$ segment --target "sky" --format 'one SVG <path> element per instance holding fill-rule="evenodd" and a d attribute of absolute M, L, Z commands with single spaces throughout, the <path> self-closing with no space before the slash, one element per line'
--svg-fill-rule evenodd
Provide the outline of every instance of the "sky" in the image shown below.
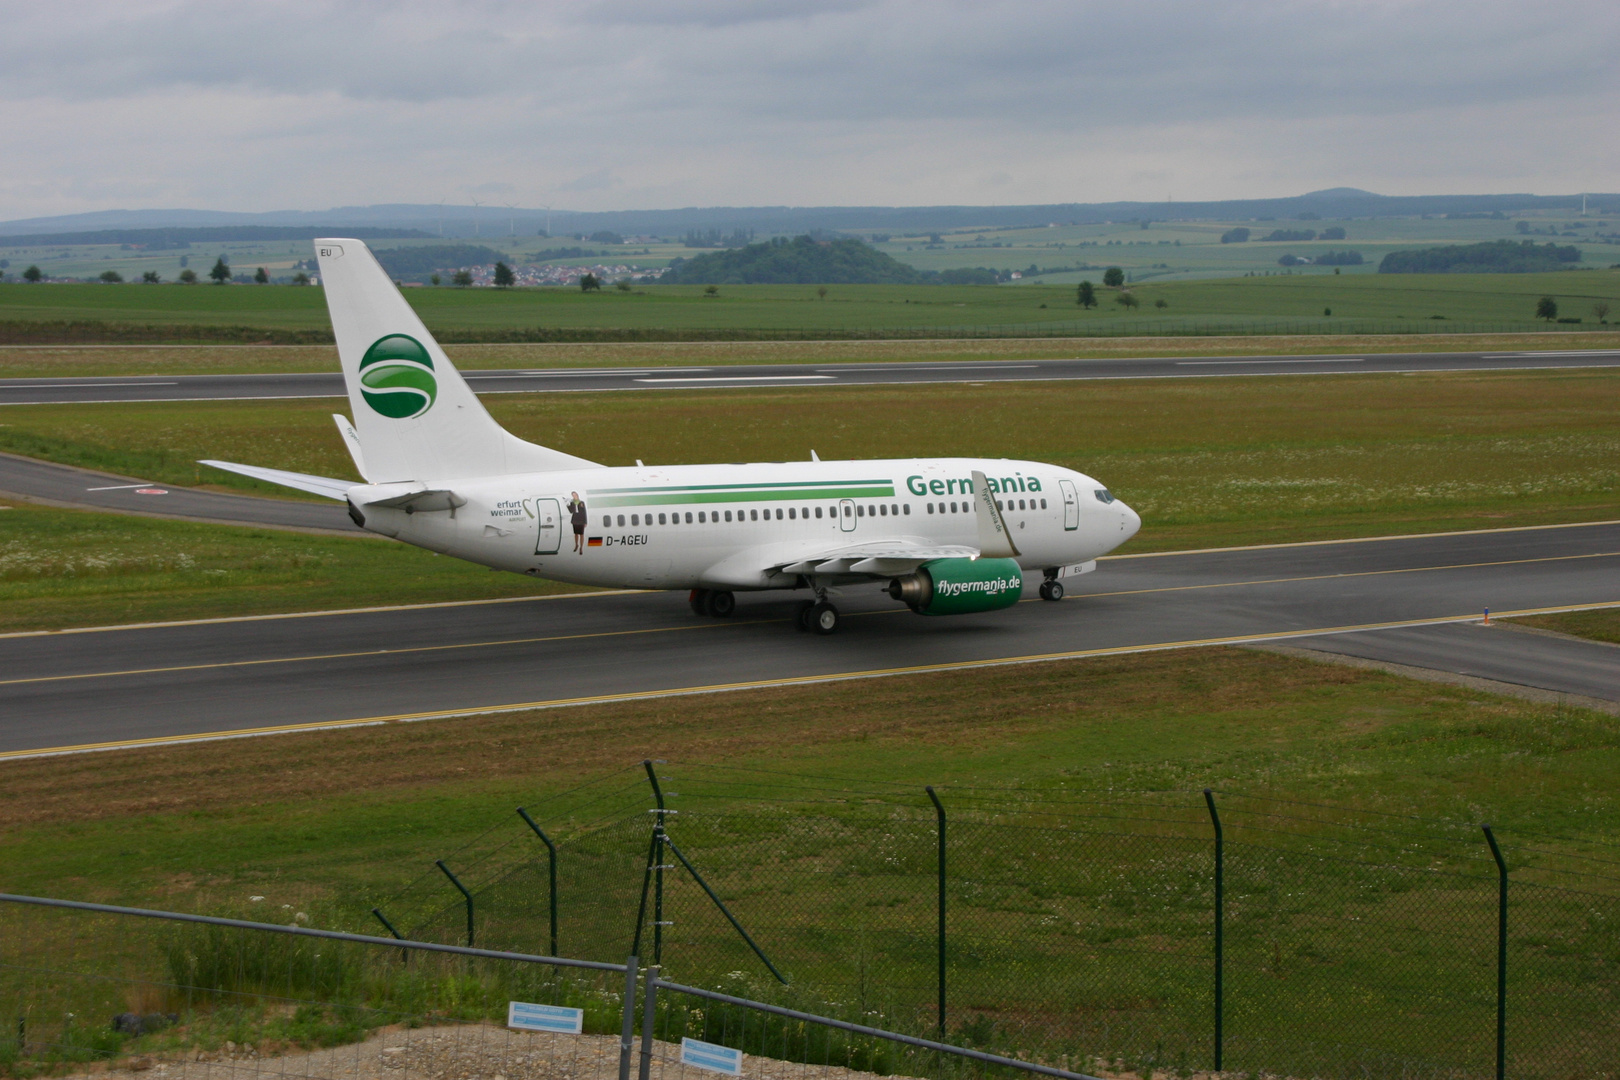
<path fill-rule="evenodd" d="M 606 210 L 695 206 L 1008 204 L 1279 197 L 1341 185 L 1394 194 L 1620 191 L 1620 5 L 1611 0 L 1256 2 L 1037 0 L 616 0 L 610 3 L 313 3 L 143 2 L 44 4 L 0 0 L 0 220 L 108 209 L 173 208 L 260 211 L 406 202 Z"/>

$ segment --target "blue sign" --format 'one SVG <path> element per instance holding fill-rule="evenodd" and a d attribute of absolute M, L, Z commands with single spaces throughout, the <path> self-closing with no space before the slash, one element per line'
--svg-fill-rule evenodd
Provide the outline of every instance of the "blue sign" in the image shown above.
<path fill-rule="evenodd" d="M 510 1001 L 507 1027 L 523 1030 L 578 1034 L 582 1033 L 583 1009 Z"/>
<path fill-rule="evenodd" d="M 681 1047 L 681 1063 L 734 1076 L 741 1075 L 743 1054 L 740 1050 L 683 1037 Z"/>

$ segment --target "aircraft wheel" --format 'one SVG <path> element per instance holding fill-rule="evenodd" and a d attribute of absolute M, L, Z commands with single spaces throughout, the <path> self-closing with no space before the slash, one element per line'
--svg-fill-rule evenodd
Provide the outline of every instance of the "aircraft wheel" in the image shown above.
<path fill-rule="evenodd" d="M 807 614 L 810 627 L 817 635 L 830 635 L 837 629 L 840 619 L 837 608 L 829 602 L 822 601 L 813 605 Z"/>
<path fill-rule="evenodd" d="M 729 617 L 734 613 L 736 604 L 734 595 L 731 591 L 720 590 L 708 591 L 705 603 L 705 613 L 711 616 L 722 618 Z"/>
<path fill-rule="evenodd" d="M 794 620 L 795 628 L 800 632 L 809 632 L 811 628 L 811 613 L 816 605 L 814 601 L 805 601 L 800 604 L 795 611 Z"/>
<path fill-rule="evenodd" d="M 689 605 L 695 615 L 706 615 L 706 604 L 710 591 L 705 589 L 692 589 L 689 594 Z"/>
<path fill-rule="evenodd" d="M 1064 596 L 1064 589 L 1061 583 L 1053 578 L 1042 582 L 1039 589 L 1039 594 L 1042 600 L 1054 602 L 1062 600 Z"/>

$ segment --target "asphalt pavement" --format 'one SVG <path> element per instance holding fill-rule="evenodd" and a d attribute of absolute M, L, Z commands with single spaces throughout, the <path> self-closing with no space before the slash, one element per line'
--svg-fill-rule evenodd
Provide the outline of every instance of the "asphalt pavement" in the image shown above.
<path fill-rule="evenodd" d="M 1461 666 L 1489 678 L 1620 700 L 1620 650 L 1574 648 L 1577 658 L 1548 661 L 1551 638 L 1513 635 L 1536 643 L 1529 652 L 1501 649 L 1508 636 L 1469 637 L 1467 624 L 1488 607 L 1494 614 L 1620 603 L 1620 522 L 1587 525 L 1112 558 L 1071 583 L 1070 597 L 1059 604 L 1029 600 L 1007 611 L 949 618 L 916 617 L 870 586 L 847 589 L 836 599 L 847 617 L 839 633 L 826 637 L 797 633 L 790 620 L 799 597 L 777 594 L 740 595 L 736 616 L 723 620 L 696 617 L 678 592 L 623 593 L 0 637 L 0 757 L 63 748 L 103 747 L 568 704 L 1159 649 L 1271 641 L 1324 649 L 1365 638 L 1395 662 Z"/>
<path fill-rule="evenodd" d="M 1473 622 L 1423 627 L 1404 627 L 1289 641 L 1292 646 L 1353 657 L 1453 673 L 1589 698 L 1620 702 L 1620 645 L 1564 637 L 1529 635 L 1510 624 Z"/>
<path fill-rule="evenodd" d="M 1571 350 L 1561 351 L 1284 356 L 1200 357 L 865 363 L 817 365 L 749 365 L 671 368 L 528 369 L 466 371 L 462 373 L 476 393 L 591 392 L 634 390 L 695 390 L 742 387 L 875 385 L 968 382 L 1004 382 L 1390 372 L 1472 371 L 1620 366 L 1620 350 Z M 0 379 L 0 404 L 131 402 L 343 397 L 345 392 L 340 372 L 295 374 L 155 376 Z"/>
<path fill-rule="evenodd" d="M 211 492 L 76 468 L 0 452 L 0 495 L 53 505 L 192 520 L 293 529 L 358 533 L 343 504 L 331 500 L 318 503 Z"/>

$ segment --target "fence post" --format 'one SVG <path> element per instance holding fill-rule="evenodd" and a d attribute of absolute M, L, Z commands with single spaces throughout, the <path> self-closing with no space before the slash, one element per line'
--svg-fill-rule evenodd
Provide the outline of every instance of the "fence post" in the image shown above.
<path fill-rule="evenodd" d="M 946 964 L 946 892 L 947 874 L 946 851 L 946 812 L 933 787 L 928 785 L 925 789 L 936 810 L 937 830 L 937 996 L 938 1030 L 943 1038 L 946 1031 L 946 989 L 947 985 Z"/>
<path fill-rule="evenodd" d="M 639 958 L 633 954 L 628 957 L 626 964 L 627 973 L 622 1016 L 619 1068 L 619 1080 L 629 1080 L 631 1052 L 633 1048 L 635 999 L 637 981 L 639 973 Z"/>
<path fill-rule="evenodd" d="M 1223 1068 L 1224 960 L 1224 845 L 1222 828 L 1212 790 L 1206 787 L 1203 792 L 1214 829 L 1214 1004 L 1213 1067 L 1218 1074 Z"/>
<path fill-rule="evenodd" d="M 1505 1060 L 1508 910 L 1509 883 L 1507 866 L 1490 824 L 1483 824 L 1482 828 L 1498 869 L 1498 917 L 1496 1066 L 1495 1075 L 1498 1080 L 1505 1080 Z"/>
<path fill-rule="evenodd" d="M 435 864 L 462 894 L 465 900 L 467 927 L 467 947 L 472 948 L 474 944 L 474 903 L 473 896 L 450 870 L 442 860 L 436 860 Z"/>
<path fill-rule="evenodd" d="M 649 1080 L 653 1052 L 656 998 L 658 979 L 661 970 L 656 964 L 647 970 L 643 1003 L 643 1019 L 638 1078 L 642 1080 Z"/>
<path fill-rule="evenodd" d="M 374 916 L 389 932 L 397 940 L 404 940 L 403 937 L 379 909 L 375 907 L 370 911 Z M 409 963 L 409 950 L 402 947 L 401 952 L 402 963 Z"/>
<path fill-rule="evenodd" d="M 787 985 L 788 981 L 778 970 L 702 876 L 673 840 L 666 835 L 664 839 L 664 844 L 686 869 L 720 911 L 768 969 L 782 984 Z"/>
<path fill-rule="evenodd" d="M 655 825 L 649 848 L 642 889 L 638 906 L 638 915 L 636 920 L 632 952 L 640 956 L 643 930 L 646 923 L 647 900 L 651 885 L 654 866 L 660 855 L 661 827 Z"/>
<path fill-rule="evenodd" d="M 555 845 L 522 806 L 516 811 L 548 848 L 550 947 L 550 955 L 554 956 L 558 955 L 558 916 L 556 852 Z"/>
<path fill-rule="evenodd" d="M 654 842 L 656 859 L 653 865 L 654 883 L 653 967 L 661 965 L 661 944 L 663 920 L 663 903 L 664 885 L 663 881 L 662 844 L 666 811 L 663 794 L 652 759 L 644 759 L 643 764 L 656 799 Z"/>

